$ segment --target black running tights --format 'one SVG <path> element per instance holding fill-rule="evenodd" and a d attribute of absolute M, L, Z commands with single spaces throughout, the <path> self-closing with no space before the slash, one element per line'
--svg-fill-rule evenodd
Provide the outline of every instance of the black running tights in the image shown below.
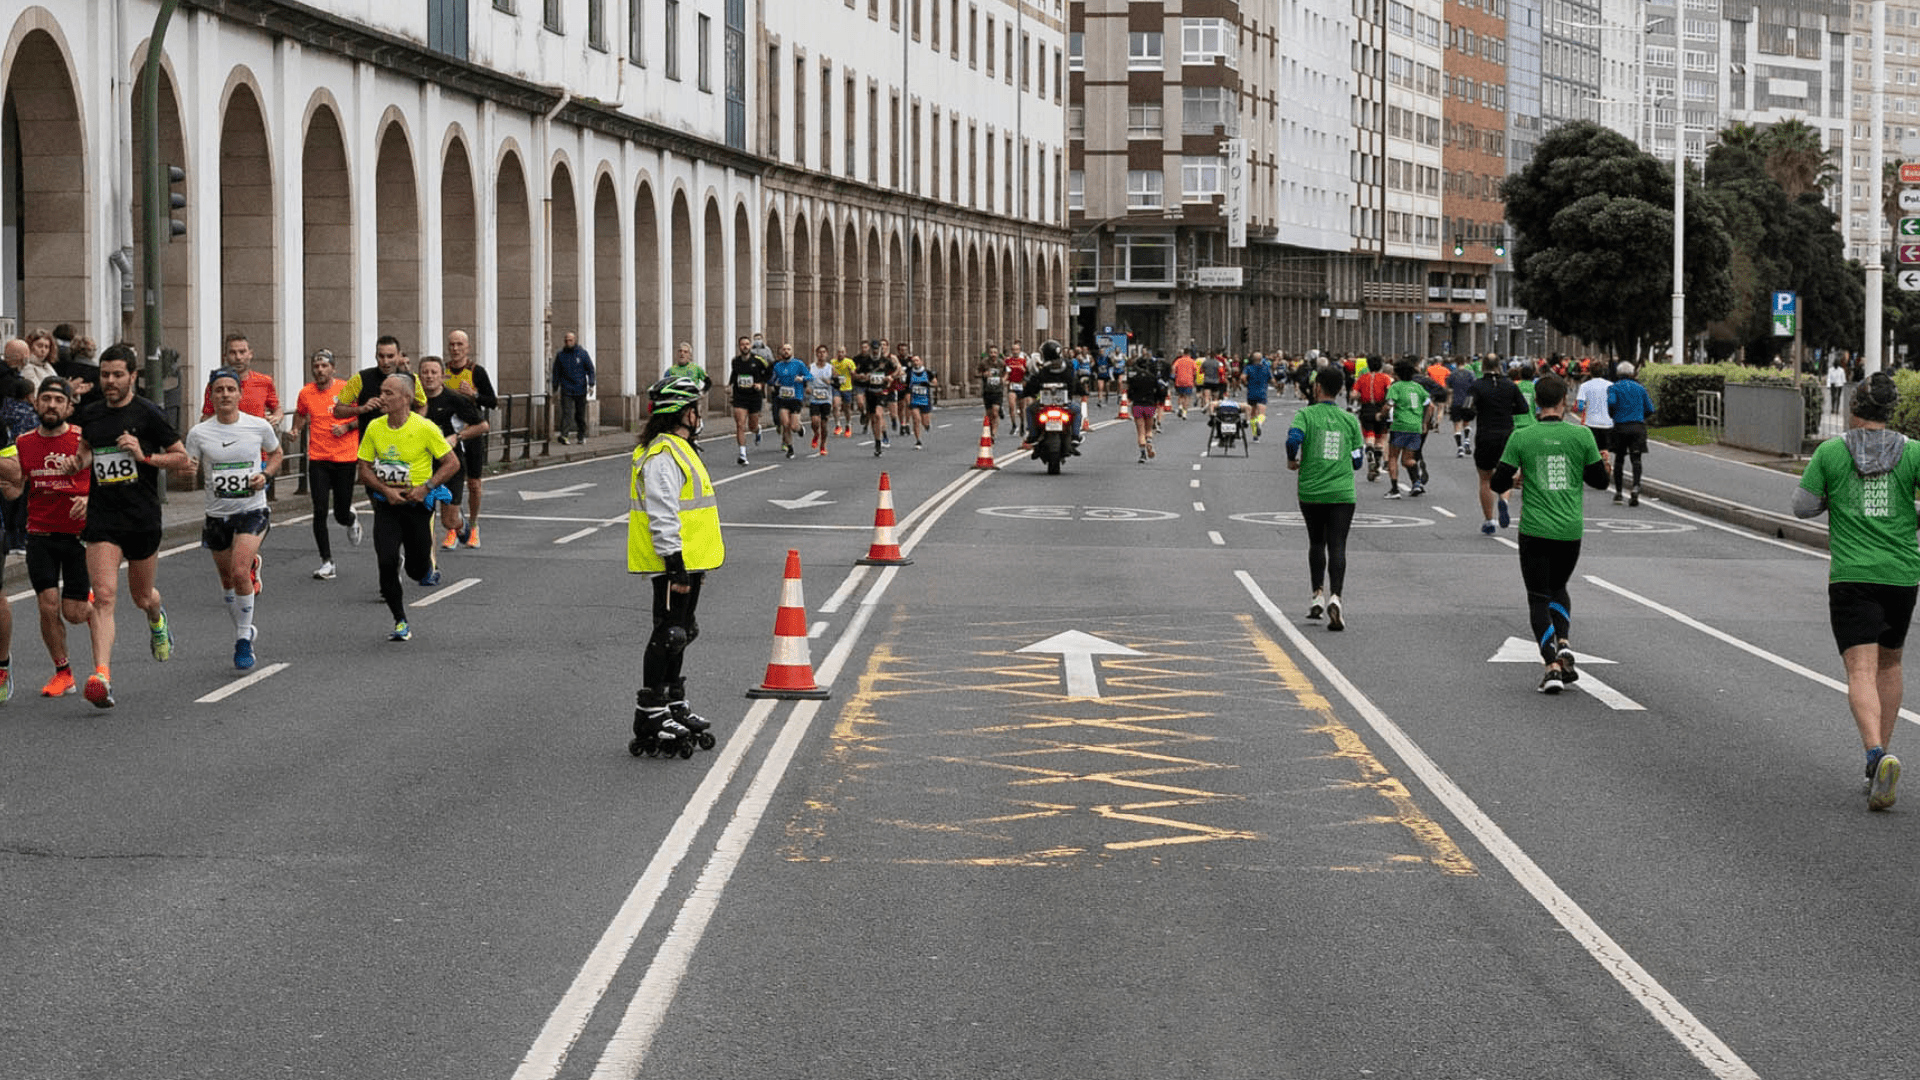
<path fill-rule="evenodd" d="M 309 490 L 313 511 L 311 527 L 322 561 L 332 561 L 328 525 L 329 512 L 341 526 L 349 526 L 354 522 L 353 490 L 358 468 L 356 462 L 337 462 L 316 460 L 309 463 Z"/>
<path fill-rule="evenodd" d="M 1518 538 L 1521 573 L 1527 594 L 1531 627 L 1544 659 L 1550 662 L 1556 654 L 1556 639 L 1570 637 L 1571 602 L 1567 587 L 1578 561 L 1582 542 L 1541 538 L 1521 533 Z"/>
<path fill-rule="evenodd" d="M 373 539 L 378 563 L 380 591 L 396 622 L 407 619 L 400 575 L 403 559 L 407 577 L 416 580 L 427 576 L 433 569 L 432 513 L 423 505 L 411 504 L 397 506 L 375 501 Z"/>
<path fill-rule="evenodd" d="M 1311 587 L 1316 592 L 1321 589 L 1323 580 L 1327 580 L 1332 595 L 1342 594 L 1346 569 L 1346 550 L 1348 537 L 1356 507 L 1355 503 L 1311 503 L 1301 502 L 1299 506 L 1306 525 L 1309 548 L 1308 552 Z"/>

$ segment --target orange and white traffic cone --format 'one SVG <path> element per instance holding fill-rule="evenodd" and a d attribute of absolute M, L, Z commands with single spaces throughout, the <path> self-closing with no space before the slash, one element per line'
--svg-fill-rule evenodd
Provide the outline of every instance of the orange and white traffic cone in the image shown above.
<path fill-rule="evenodd" d="M 775 620 L 772 654 L 761 685 L 745 692 L 748 698 L 807 699 L 825 699 L 830 692 L 817 684 L 810 659 L 808 632 L 801 580 L 801 564 L 798 551 L 790 549 L 787 556 L 780 601 Z"/>
<path fill-rule="evenodd" d="M 878 503 L 875 516 L 874 533 L 868 554 L 856 562 L 862 565 L 908 565 L 912 561 L 903 556 L 894 533 L 896 523 L 889 475 L 884 471 L 880 476 Z"/>
<path fill-rule="evenodd" d="M 993 421 L 989 418 L 983 422 L 983 427 L 977 456 L 972 468 L 976 470 L 994 470 L 999 468 L 994 461 L 992 450 L 993 444 Z"/>

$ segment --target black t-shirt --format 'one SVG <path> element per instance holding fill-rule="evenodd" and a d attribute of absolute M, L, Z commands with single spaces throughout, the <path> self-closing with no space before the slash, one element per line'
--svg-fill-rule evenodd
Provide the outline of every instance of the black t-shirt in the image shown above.
<path fill-rule="evenodd" d="M 891 356 L 876 356 L 864 354 L 855 359 L 856 385 L 870 393 L 881 393 L 888 389 L 897 364 Z"/>
<path fill-rule="evenodd" d="M 1526 400 L 1516 384 L 1509 380 L 1484 376 L 1474 382 L 1468 391 L 1468 404 L 1474 415 L 1476 439 L 1496 433 L 1510 433 L 1514 426 L 1513 416 L 1527 409 Z"/>
<path fill-rule="evenodd" d="M 736 355 L 732 358 L 729 369 L 729 388 L 734 395 L 743 395 L 747 397 L 762 397 L 772 374 L 771 365 L 759 355 L 750 353 L 746 355 Z"/>
<path fill-rule="evenodd" d="M 452 446 L 456 455 L 462 451 L 456 431 L 455 420 L 461 430 L 482 422 L 484 416 L 483 411 L 475 400 L 457 392 L 443 389 L 439 394 L 428 398 L 424 415 L 436 424 Z"/>
<path fill-rule="evenodd" d="M 93 481 L 88 510 L 88 528 L 115 531 L 139 531 L 160 529 L 162 521 L 158 490 L 158 469 L 121 453 L 116 445 L 120 435 L 130 433 L 137 437 L 144 457 L 159 453 L 181 441 L 179 435 L 154 403 L 135 396 L 118 409 L 102 401 L 83 407 L 76 419 L 83 437 L 94 453 Z"/>

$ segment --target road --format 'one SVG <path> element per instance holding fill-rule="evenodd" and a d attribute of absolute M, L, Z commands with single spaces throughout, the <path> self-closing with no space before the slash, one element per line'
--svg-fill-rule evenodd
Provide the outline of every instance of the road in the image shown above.
<path fill-rule="evenodd" d="M 1826 619 L 1824 555 L 1653 502 L 1631 510 L 1592 495 L 1572 622 L 1589 692 L 1537 695 L 1537 665 L 1498 661 L 1530 636 L 1511 535 L 1480 536 L 1468 463 L 1438 448 L 1428 497 L 1391 502 L 1363 484 L 1341 635 L 1303 618 L 1307 588 L 1281 409 L 1248 456 L 1203 457 L 1204 425 L 1170 419 L 1155 461 L 1136 465 L 1129 434 L 1105 425 L 1057 478 L 998 443 L 1003 469 L 972 471 L 979 430 L 956 408 L 923 452 L 836 440 L 830 457 L 733 465 L 731 445 L 709 442 L 730 550 L 706 590 L 689 668 L 695 705 L 716 722 L 719 748 L 686 761 L 631 758 L 624 749 L 646 619 L 642 584 L 624 574 L 625 463 L 605 458 L 495 479 L 483 549 L 446 555 L 439 590 L 412 590 L 414 641 L 390 645 L 370 549 L 344 549 L 338 581 L 311 581 L 312 539 L 292 520 L 269 539 L 258 678 L 236 680 L 212 567 L 197 550 L 169 554 L 160 575 L 181 643 L 174 663 L 119 658 L 114 711 L 19 694 L 0 717 L 0 1074 L 10 1078 L 1143 1077 L 1831 1077 L 1920 1075 L 1920 1055 L 1896 1019 L 1920 1004 L 1920 859 L 1907 808 L 1869 815 Z M 800 551 L 822 702 L 757 702 L 788 548 Z M 880 471 L 889 473 L 908 567 L 865 567 Z M 35 687 L 46 674 L 29 607 L 16 600 L 15 672 Z M 1023 649 L 1077 631 L 1116 650 L 1091 656 Z"/>

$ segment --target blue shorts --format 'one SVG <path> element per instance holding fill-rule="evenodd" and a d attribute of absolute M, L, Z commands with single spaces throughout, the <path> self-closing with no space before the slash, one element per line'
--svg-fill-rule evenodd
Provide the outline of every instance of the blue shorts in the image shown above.
<path fill-rule="evenodd" d="M 1409 450 L 1418 451 L 1422 449 L 1425 436 L 1424 432 L 1406 432 L 1394 431 L 1389 433 L 1389 446 Z"/>
<path fill-rule="evenodd" d="M 837 398 L 840 403 L 851 406 L 854 400 L 854 391 L 850 389 L 844 390 L 836 390 Z"/>
<path fill-rule="evenodd" d="M 1189 398 L 1193 396 L 1195 389 L 1194 387 L 1180 387 L 1176 386 L 1175 391 L 1177 395 L 1183 398 Z"/>
<path fill-rule="evenodd" d="M 1259 394 L 1247 393 L 1247 401 L 1249 405 L 1266 405 L 1268 401 L 1267 395 L 1263 393 Z"/>

